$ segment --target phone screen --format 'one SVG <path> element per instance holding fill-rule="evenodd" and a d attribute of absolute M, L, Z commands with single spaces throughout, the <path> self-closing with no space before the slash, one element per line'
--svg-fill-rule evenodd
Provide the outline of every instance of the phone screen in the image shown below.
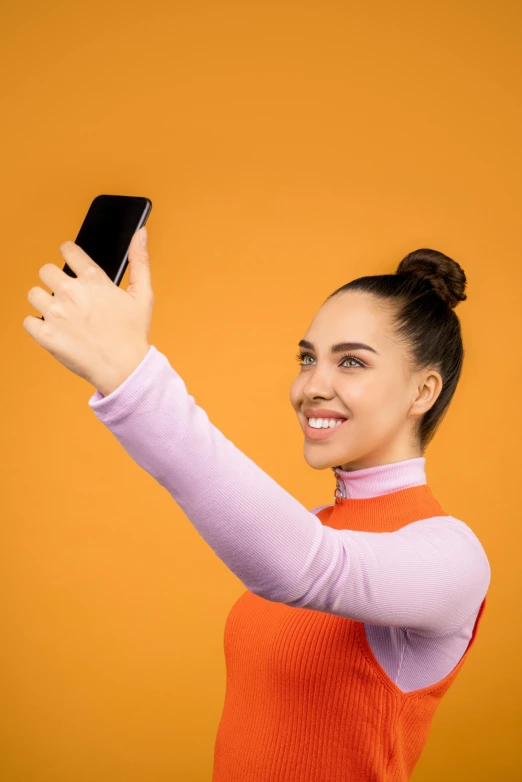
<path fill-rule="evenodd" d="M 128 251 L 134 233 L 145 224 L 152 207 L 150 199 L 143 197 L 112 195 L 99 195 L 92 201 L 75 241 L 106 273 L 116 285 L 120 284 L 128 264 Z M 66 263 L 62 270 L 71 277 L 78 276 Z"/>
<path fill-rule="evenodd" d="M 124 275 L 128 262 L 128 250 L 134 233 L 145 224 L 152 207 L 151 200 L 141 197 L 111 195 L 99 195 L 92 202 L 75 241 L 107 274 L 114 283 L 119 285 Z M 77 277 L 66 263 L 63 269 L 70 276 Z"/>

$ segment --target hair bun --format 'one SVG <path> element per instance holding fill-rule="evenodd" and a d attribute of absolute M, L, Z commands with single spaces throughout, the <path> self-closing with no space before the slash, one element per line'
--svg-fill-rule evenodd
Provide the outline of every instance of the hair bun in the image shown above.
<path fill-rule="evenodd" d="M 452 309 L 461 301 L 466 300 L 467 296 L 464 291 L 466 286 L 466 277 L 462 268 L 458 263 L 441 252 L 426 248 L 422 248 L 412 252 L 405 256 L 398 266 L 396 274 L 407 273 L 412 273 L 429 281 L 436 292 Z"/>

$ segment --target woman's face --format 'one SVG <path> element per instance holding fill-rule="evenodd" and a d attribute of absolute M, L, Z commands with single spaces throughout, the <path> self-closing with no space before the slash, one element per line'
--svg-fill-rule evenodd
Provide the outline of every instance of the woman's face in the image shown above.
<path fill-rule="evenodd" d="M 308 464 L 316 469 L 339 466 L 344 470 L 353 470 L 400 461 L 422 455 L 414 431 L 414 424 L 434 403 L 442 387 L 441 375 L 433 369 L 411 374 L 404 345 L 394 336 L 391 322 L 392 310 L 386 301 L 358 291 L 345 291 L 329 300 L 319 309 L 304 337 L 314 348 L 300 347 L 303 357 L 299 372 L 290 389 L 290 399 L 305 434 L 304 457 Z M 303 411 L 307 408 L 332 410 L 348 420 L 331 432 L 326 439 L 314 439 L 307 435 L 308 417 Z M 335 343 L 362 343 L 373 349 L 354 348 L 332 353 L 331 348 Z"/>

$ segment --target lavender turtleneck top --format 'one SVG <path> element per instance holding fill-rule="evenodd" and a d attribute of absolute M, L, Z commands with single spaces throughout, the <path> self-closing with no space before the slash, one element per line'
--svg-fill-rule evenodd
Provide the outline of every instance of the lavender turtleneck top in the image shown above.
<path fill-rule="evenodd" d="M 131 457 L 166 489 L 213 551 L 251 592 L 269 600 L 343 616 L 364 623 L 368 641 L 377 660 L 395 684 L 404 692 L 426 687 L 444 678 L 455 666 L 468 647 L 477 614 L 488 589 L 491 575 L 488 558 L 476 534 L 463 522 L 451 516 L 432 517 L 411 523 L 392 533 L 338 530 L 322 524 L 315 514 L 327 505 L 308 510 L 224 436 L 186 389 L 184 381 L 161 352 L 153 346 L 135 371 L 107 397 L 97 390 L 87 402 L 99 420 L 111 431 Z M 424 456 L 355 471 L 334 470 L 342 497 L 369 498 L 426 483 Z"/>

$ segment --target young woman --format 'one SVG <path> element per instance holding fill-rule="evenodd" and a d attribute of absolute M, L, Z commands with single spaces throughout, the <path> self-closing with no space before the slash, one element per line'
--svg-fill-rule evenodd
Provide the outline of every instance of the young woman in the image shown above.
<path fill-rule="evenodd" d="M 225 624 L 226 696 L 215 744 L 213 782 L 333 782 L 337 780 L 402 782 L 408 780 L 426 742 L 436 708 L 461 669 L 477 633 L 490 581 L 489 559 L 472 529 L 440 506 L 427 484 L 423 455 L 455 392 L 464 357 L 456 303 L 465 299 L 465 274 L 457 263 L 440 252 L 422 248 L 404 257 L 394 274 L 358 278 L 336 290 L 319 309 L 300 345 L 299 370 L 289 397 L 304 434 L 304 458 L 313 469 L 332 468 L 336 481 L 333 504 L 309 511 L 228 440 L 190 396 L 181 377 L 154 345 L 127 379 L 105 397 L 98 389 L 88 403 L 136 462 L 165 487 L 215 553 L 248 588 L 232 608 Z"/>

